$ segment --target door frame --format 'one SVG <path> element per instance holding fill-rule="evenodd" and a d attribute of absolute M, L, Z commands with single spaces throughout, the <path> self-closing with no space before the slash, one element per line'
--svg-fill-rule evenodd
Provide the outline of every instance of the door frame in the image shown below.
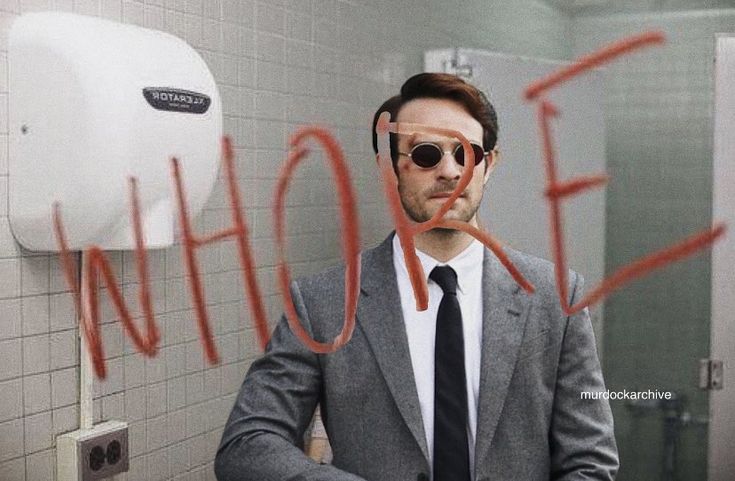
<path fill-rule="evenodd" d="M 711 317 L 710 359 L 721 360 L 724 366 L 722 389 L 711 390 L 709 398 L 710 410 L 708 436 L 708 481 L 726 481 L 735 479 L 735 458 L 732 454 L 732 448 L 735 444 L 735 234 L 735 146 L 735 65 L 735 34 L 716 34 L 715 39 L 714 91 L 714 122 L 712 218 L 714 222 L 726 222 L 728 229 L 726 236 L 714 244 L 711 257 Z"/>

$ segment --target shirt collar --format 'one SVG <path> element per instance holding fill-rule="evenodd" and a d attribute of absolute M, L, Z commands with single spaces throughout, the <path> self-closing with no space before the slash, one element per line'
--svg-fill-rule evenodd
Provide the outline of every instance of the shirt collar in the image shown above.
<path fill-rule="evenodd" d="M 461 252 L 447 262 L 441 262 L 418 249 L 414 249 L 421 263 L 427 284 L 429 280 L 429 275 L 437 265 L 448 265 L 452 267 L 457 274 L 458 282 L 458 290 L 463 294 L 467 294 L 470 287 L 471 278 L 470 273 L 475 269 L 483 267 L 484 247 L 478 240 L 473 238 L 473 241 Z M 396 232 L 393 237 L 393 247 L 394 257 L 398 260 L 398 264 L 406 276 L 408 276 L 408 272 L 399 236 Z"/>

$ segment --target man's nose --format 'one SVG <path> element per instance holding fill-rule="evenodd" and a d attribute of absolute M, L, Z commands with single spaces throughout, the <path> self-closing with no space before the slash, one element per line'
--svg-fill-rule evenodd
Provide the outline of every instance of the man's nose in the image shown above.
<path fill-rule="evenodd" d="M 457 162 L 452 152 L 444 152 L 440 161 L 437 167 L 437 175 L 442 178 L 453 179 L 459 179 L 463 171 L 464 167 Z"/>

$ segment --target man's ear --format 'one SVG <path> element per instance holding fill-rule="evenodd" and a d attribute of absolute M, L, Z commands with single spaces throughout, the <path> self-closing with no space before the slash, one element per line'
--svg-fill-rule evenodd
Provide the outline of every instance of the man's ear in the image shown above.
<path fill-rule="evenodd" d="M 499 151 L 496 149 L 494 149 L 488 153 L 486 157 L 486 167 L 484 175 L 483 186 L 487 183 L 493 170 L 494 170 L 497 163 L 499 159 L 500 155 Z"/>
<path fill-rule="evenodd" d="M 393 169 L 393 170 L 397 178 L 399 176 L 398 167 L 397 163 L 393 162 L 392 161 Z M 378 167 L 380 167 L 379 154 L 376 154 L 375 157 L 376 163 Z"/>

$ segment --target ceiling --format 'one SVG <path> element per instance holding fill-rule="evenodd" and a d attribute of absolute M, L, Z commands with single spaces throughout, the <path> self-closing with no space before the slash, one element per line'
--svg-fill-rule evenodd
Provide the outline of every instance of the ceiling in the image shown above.
<path fill-rule="evenodd" d="M 615 13 L 636 13 L 693 10 L 735 8 L 735 0 L 542 0 L 546 3 L 570 15 L 595 15 Z"/>

